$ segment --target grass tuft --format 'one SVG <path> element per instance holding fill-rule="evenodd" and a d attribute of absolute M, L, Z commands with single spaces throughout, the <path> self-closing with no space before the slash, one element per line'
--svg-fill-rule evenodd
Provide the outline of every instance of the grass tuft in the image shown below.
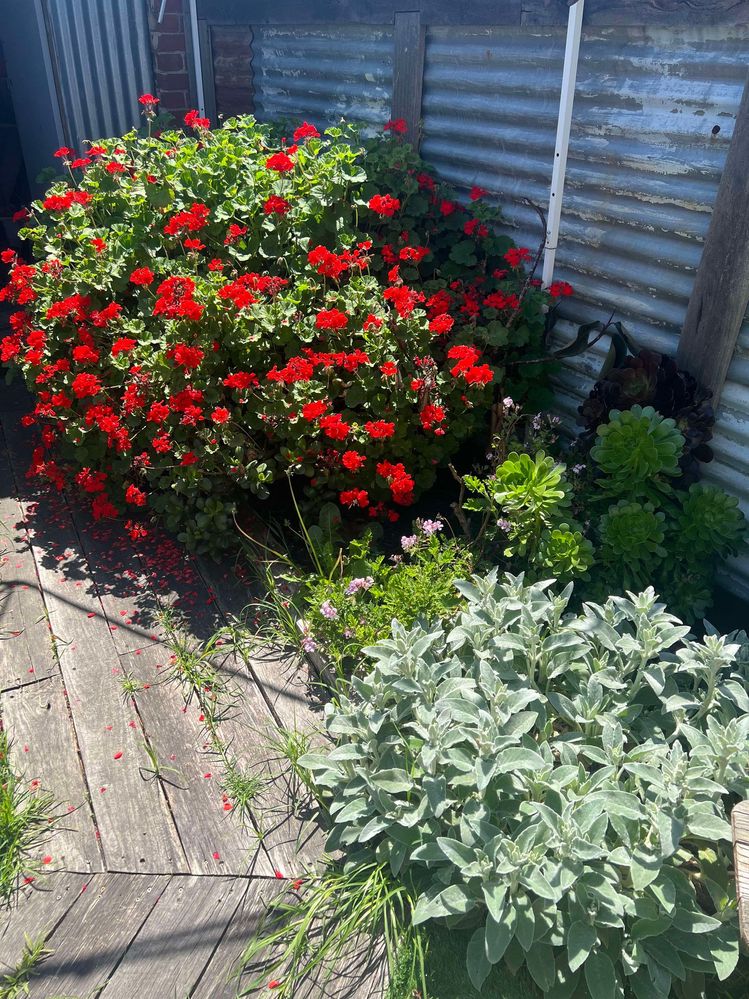
<path fill-rule="evenodd" d="M 36 880 L 43 866 L 41 856 L 45 844 L 49 839 L 60 816 L 55 810 L 56 804 L 52 794 L 38 787 L 33 786 L 13 769 L 10 759 L 11 744 L 7 732 L 0 727 L 0 904 L 10 905 L 20 885 Z"/>
<path fill-rule="evenodd" d="M 46 947 L 44 936 L 34 940 L 26 936 L 22 955 L 17 965 L 0 978 L 0 999 L 19 999 L 30 994 L 30 985 L 31 979 L 38 970 L 39 965 L 54 952 Z"/>

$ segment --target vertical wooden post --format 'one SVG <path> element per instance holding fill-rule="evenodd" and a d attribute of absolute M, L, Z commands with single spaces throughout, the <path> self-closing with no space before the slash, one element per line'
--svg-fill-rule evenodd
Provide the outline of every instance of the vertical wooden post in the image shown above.
<path fill-rule="evenodd" d="M 737 116 L 733 136 L 719 186 L 708 231 L 690 299 L 677 354 L 678 365 L 687 370 L 713 391 L 716 404 L 724 385 L 749 300 L 749 82 L 746 83 Z"/>
<path fill-rule="evenodd" d="M 407 126 L 406 138 L 417 150 L 419 145 L 425 46 L 425 28 L 421 21 L 420 11 L 395 12 L 394 19 L 394 53 L 392 119 L 405 119 Z"/>
<path fill-rule="evenodd" d="M 742 801 L 734 806 L 732 813 L 732 827 L 734 854 L 734 865 L 739 915 L 740 932 L 745 945 L 749 947 L 749 801 Z"/>

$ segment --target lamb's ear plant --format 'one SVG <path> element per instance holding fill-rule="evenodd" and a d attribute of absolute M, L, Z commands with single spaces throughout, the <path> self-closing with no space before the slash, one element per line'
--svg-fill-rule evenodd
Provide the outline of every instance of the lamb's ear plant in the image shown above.
<path fill-rule="evenodd" d="M 458 584 L 467 606 L 453 625 L 393 627 L 392 637 L 364 651 L 374 665 L 369 675 L 352 678 L 349 693 L 326 707 L 327 727 L 336 749 L 308 753 L 297 762 L 311 771 L 332 823 L 327 849 L 342 853 L 346 865 L 382 864 L 412 895 L 415 928 L 434 920 L 473 928 L 466 959 L 471 981 L 479 990 L 493 966 L 501 962 L 513 973 L 524 965 L 542 992 L 554 999 L 686 999 L 703 995 L 709 982 L 728 979 L 738 962 L 739 946 L 729 813 L 749 788 L 749 700 L 746 693 L 747 656 L 739 641 L 709 633 L 698 642 L 650 589 L 585 605 L 579 615 L 568 613 L 572 585 L 557 593 L 548 582 L 527 585 L 522 576 L 498 579 L 496 572 Z"/>

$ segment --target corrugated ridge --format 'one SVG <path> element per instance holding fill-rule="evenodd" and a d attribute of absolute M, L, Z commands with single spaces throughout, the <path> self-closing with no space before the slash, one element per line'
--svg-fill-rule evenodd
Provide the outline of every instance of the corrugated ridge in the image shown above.
<path fill-rule="evenodd" d="M 269 120 L 287 117 L 308 118 L 319 124 L 330 124 L 343 117 L 372 126 L 381 126 L 390 116 L 392 90 L 393 30 L 354 25 L 336 25 L 311 28 L 307 26 L 292 29 L 263 26 L 254 28 L 253 61 L 256 112 L 260 119 Z"/>
<path fill-rule="evenodd" d="M 45 5 L 58 67 L 61 93 L 60 97 L 70 141 L 79 150 L 84 139 L 96 139 L 123 134 L 140 122 L 137 96 L 153 89 L 152 61 L 145 0 L 118 0 L 110 3 L 97 0 L 59 0 Z"/>
<path fill-rule="evenodd" d="M 616 313 L 640 345 L 675 353 L 745 79 L 749 27 L 642 29 L 611 28 L 585 31 L 582 43 L 556 276 L 574 284 L 576 297 L 564 303 L 564 317 L 554 334 L 559 342 L 573 339 L 578 324 Z M 497 196 L 517 240 L 534 248 L 541 237 L 536 214 L 520 200 L 525 197 L 547 207 L 564 49 L 563 29 L 528 30 L 440 28 L 427 32 L 423 153 L 444 177 L 465 188 L 476 182 Z M 715 460 L 706 467 L 705 477 L 736 495 L 749 515 L 749 325 L 743 331 L 723 395 L 714 438 Z M 578 406 L 599 373 L 609 344 L 605 340 L 584 356 L 569 360 L 557 378 L 557 405 L 573 431 Z M 749 597 L 749 556 L 732 562 L 725 576 L 733 589 Z"/>
<path fill-rule="evenodd" d="M 505 216 L 521 243 L 537 246 L 543 234 L 535 211 L 521 202 L 525 197 L 544 207 L 548 201 L 564 50 L 563 29 L 451 28 L 431 28 L 427 35 L 422 112 L 424 133 L 421 152 L 445 178 L 464 188 L 478 183 L 500 199 Z"/>

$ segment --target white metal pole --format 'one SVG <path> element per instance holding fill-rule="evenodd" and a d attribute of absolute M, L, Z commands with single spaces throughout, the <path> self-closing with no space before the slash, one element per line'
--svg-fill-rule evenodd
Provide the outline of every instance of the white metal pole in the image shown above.
<path fill-rule="evenodd" d="M 193 47 L 194 61 L 194 67 L 196 79 L 196 86 L 198 107 L 201 118 L 205 116 L 205 100 L 203 82 L 201 53 L 200 52 L 200 41 L 198 31 L 198 24 L 196 0 L 190 0 L 190 18 Z"/>
<path fill-rule="evenodd" d="M 558 121 L 548 214 L 544 261 L 542 280 L 545 288 L 552 282 L 558 243 L 565 178 L 581 36 L 584 7 L 584 0 L 578 0 L 569 10 L 568 25 Z"/>

